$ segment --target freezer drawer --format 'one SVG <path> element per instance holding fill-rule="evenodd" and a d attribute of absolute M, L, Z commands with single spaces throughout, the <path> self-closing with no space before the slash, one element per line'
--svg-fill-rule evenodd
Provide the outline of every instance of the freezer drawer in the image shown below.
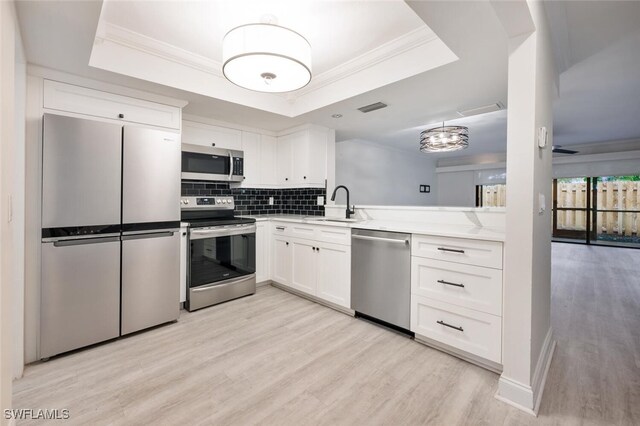
<path fill-rule="evenodd" d="M 122 175 L 123 195 L 122 224 L 131 224 L 180 221 L 181 154 L 180 134 L 131 126 L 125 126 L 123 144 L 123 171 Z"/>
<path fill-rule="evenodd" d="M 180 234 L 179 229 L 167 231 L 160 231 L 144 234 L 123 235 L 122 240 L 122 315 L 121 334 L 123 335 L 175 320 L 179 317 L 180 291 Z"/>
<path fill-rule="evenodd" d="M 119 237 L 97 238 L 42 243 L 42 276 L 40 358 L 44 358 L 114 338 L 119 336 L 120 304 L 120 245 Z"/>
<path fill-rule="evenodd" d="M 74 227 L 98 225 L 112 225 L 120 223 L 121 198 L 121 176 L 122 126 L 83 119 L 45 114 L 43 128 L 42 228 Z"/>

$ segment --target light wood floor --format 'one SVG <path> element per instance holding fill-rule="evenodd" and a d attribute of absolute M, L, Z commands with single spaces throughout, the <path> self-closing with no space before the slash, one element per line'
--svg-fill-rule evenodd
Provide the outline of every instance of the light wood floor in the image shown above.
<path fill-rule="evenodd" d="M 558 244 L 554 245 L 553 302 L 553 322 L 558 343 L 538 418 L 531 417 L 495 399 L 497 375 L 368 323 L 321 306 L 269 286 L 260 289 L 256 295 L 193 313 L 185 313 L 178 323 L 28 367 L 23 378 L 14 383 L 14 408 L 69 408 L 71 420 L 57 424 L 99 425 L 104 424 L 236 424 L 297 425 L 301 424 L 416 425 L 500 424 L 521 425 L 640 424 L 640 251 Z"/>

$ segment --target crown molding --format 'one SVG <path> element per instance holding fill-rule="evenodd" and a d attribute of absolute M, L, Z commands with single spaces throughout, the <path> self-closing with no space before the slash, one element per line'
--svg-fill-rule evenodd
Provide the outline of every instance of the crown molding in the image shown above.
<path fill-rule="evenodd" d="M 96 43 L 107 41 L 152 55 L 201 71 L 208 73 L 220 78 L 225 78 L 221 72 L 222 66 L 221 62 L 203 56 L 158 40 L 120 26 L 101 20 L 96 36 Z"/>
<path fill-rule="evenodd" d="M 348 61 L 338 65 L 312 78 L 311 82 L 305 87 L 289 95 L 289 99 L 294 100 L 299 97 L 348 77 L 408 51 L 438 40 L 437 35 L 426 26 L 422 26 L 360 55 Z"/>
<path fill-rule="evenodd" d="M 307 86 L 297 91 L 287 94 L 272 94 L 276 96 L 283 97 L 293 104 L 297 98 L 360 72 L 410 50 L 417 48 L 431 42 L 438 40 L 437 35 L 427 27 L 423 26 L 364 53 L 314 77 Z M 219 78 L 224 79 L 222 72 L 222 63 L 220 62 L 158 40 L 106 21 L 101 21 L 95 39 L 95 43 L 109 42 L 142 52 L 210 74 Z"/>

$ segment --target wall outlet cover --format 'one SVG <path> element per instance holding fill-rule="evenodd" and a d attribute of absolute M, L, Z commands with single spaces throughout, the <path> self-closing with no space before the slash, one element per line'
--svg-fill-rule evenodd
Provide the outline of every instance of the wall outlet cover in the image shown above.
<path fill-rule="evenodd" d="M 321 206 L 324 205 L 325 201 L 324 196 L 318 196 L 317 199 L 317 205 Z"/>
<path fill-rule="evenodd" d="M 268 204 L 270 205 L 274 205 L 274 197 L 272 196 L 270 196 L 268 200 Z"/>
<path fill-rule="evenodd" d="M 421 184 L 419 187 L 420 194 L 421 193 L 430 193 L 430 185 L 425 185 Z"/>

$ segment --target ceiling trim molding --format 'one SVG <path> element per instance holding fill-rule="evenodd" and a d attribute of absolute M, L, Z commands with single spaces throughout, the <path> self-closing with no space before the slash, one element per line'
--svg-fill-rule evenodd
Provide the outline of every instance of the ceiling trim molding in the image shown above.
<path fill-rule="evenodd" d="M 288 94 L 273 94 L 287 99 L 292 102 L 304 95 L 351 76 L 403 53 L 435 41 L 439 40 L 436 34 L 426 26 L 422 26 L 360 55 L 346 62 L 313 77 L 310 83 L 304 88 Z M 132 49 L 156 56 L 212 75 L 223 79 L 221 62 L 197 54 L 101 19 L 95 40 L 97 44 L 107 41 Z"/>
<path fill-rule="evenodd" d="M 96 35 L 96 43 L 107 41 L 149 54 L 208 73 L 220 78 L 224 78 L 221 70 L 222 66 L 221 62 L 217 61 L 175 46 L 109 22 L 101 20 L 98 31 Z"/>
<path fill-rule="evenodd" d="M 439 40 L 436 34 L 426 26 L 422 26 L 381 45 L 320 74 L 312 78 L 311 82 L 305 87 L 289 95 L 289 99 L 294 99 L 348 77 L 368 68 L 378 64 L 410 50 L 414 49 L 431 42 Z"/>

